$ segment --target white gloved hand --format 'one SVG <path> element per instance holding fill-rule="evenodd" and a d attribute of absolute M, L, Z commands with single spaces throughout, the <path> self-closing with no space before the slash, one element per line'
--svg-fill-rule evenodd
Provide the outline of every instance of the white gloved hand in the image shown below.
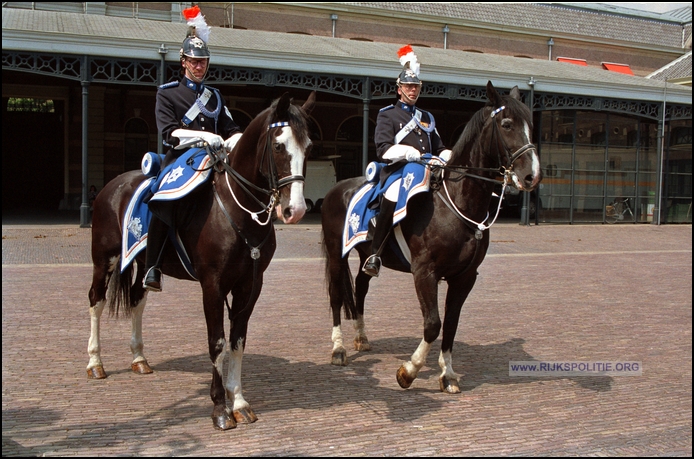
<path fill-rule="evenodd" d="M 224 142 L 222 137 L 213 133 L 202 131 L 182 129 L 174 130 L 171 135 L 179 138 L 182 144 L 192 140 L 198 139 L 207 143 L 211 149 L 215 150 L 220 149 Z"/>
<path fill-rule="evenodd" d="M 397 144 L 392 146 L 383 154 L 382 159 L 386 161 L 390 161 L 392 163 L 403 160 L 411 161 L 415 161 L 420 159 L 420 154 L 414 147 L 406 145 Z"/>
<path fill-rule="evenodd" d="M 236 133 L 231 136 L 226 140 L 224 142 L 224 146 L 228 153 L 231 153 L 234 147 L 238 142 L 240 139 L 242 135 L 242 133 Z"/>
<path fill-rule="evenodd" d="M 450 161 L 451 156 L 452 154 L 452 150 L 448 149 L 444 149 L 438 156 L 446 162 Z"/>
<path fill-rule="evenodd" d="M 412 162 L 421 160 L 421 155 L 415 148 L 411 148 L 411 150 L 408 150 L 405 157 L 408 162 Z"/>

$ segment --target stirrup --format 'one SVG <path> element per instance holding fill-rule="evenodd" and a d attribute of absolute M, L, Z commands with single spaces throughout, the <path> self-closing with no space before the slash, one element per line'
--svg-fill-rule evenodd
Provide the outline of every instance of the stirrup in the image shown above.
<path fill-rule="evenodd" d="M 368 257 L 362 269 L 364 273 L 372 277 L 378 277 L 381 264 L 381 258 L 374 254 Z"/>
<path fill-rule="evenodd" d="M 157 292 L 161 292 L 162 290 L 161 276 L 162 274 L 160 269 L 156 267 L 151 267 L 147 272 L 143 280 L 143 288 L 149 291 Z"/>

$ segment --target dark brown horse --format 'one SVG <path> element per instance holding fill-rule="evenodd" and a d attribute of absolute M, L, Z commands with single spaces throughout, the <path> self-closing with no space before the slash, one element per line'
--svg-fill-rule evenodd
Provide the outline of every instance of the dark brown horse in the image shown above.
<path fill-rule="evenodd" d="M 396 231 L 409 250 L 410 267 L 387 244 L 382 256 L 384 266 L 399 271 L 412 273 L 423 316 L 423 339 L 409 361 L 403 364 L 397 372 L 397 381 L 403 389 L 409 387 L 422 367 L 433 342 L 439 335 L 442 326 L 437 302 L 438 282 L 444 279 L 448 285 L 443 323 L 443 333 L 439 363 L 441 369 L 440 390 L 450 393 L 459 393 L 459 377 L 452 369 L 452 349 L 462 307 L 476 280 L 478 268 L 486 255 L 489 243 L 488 211 L 497 177 L 503 176 L 504 184 L 511 184 L 521 190 L 533 190 L 541 181 L 541 169 L 537 151 L 531 142 L 532 118 L 530 110 L 521 102 L 518 87 L 513 88 L 508 96 L 501 96 L 489 81 L 487 88 L 488 103 L 472 117 L 454 148 L 435 191 L 416 195 L 408 202 L 407 215 Z M 348 205 L 353 195 L 366 182 L 363 177 L 340 181 L 325 197 L 322 208 L 323 251 L 326 257 L 326 278 L 333 320 L 332 339 L 333 343 L 332 364 L 347 365 L 347 354 L 342 342 L 341 309 L 347 318 L 356 320 L 355 350 L 370 350 L 370 345 L 364 331 L 364 301 L 371 277 L 360 271 L 353 281 L 348 261 L 349 255 L 342 256 L 342 237 Z M 355 246 L 362 266 L 371 252 L 370 243 L 365 242 Z"/>
<path fill-rule="evenodd" d="M 234 428 L 237 422 L 253 422 L 257 419 L 250 405 L 243 397 L 241 383 L 241 365 L 246 339 L 248 321 L 261 291 L 263 275 L 275 252 L 276 242 L 271 214 L 276 206 L 278 216 L 286 223 L 298 223 L 306 211 L 302 190 L 306 165 L 305 161 L 310 148 L 308 116 L 314 106 L 315 91 L 301 108 L 292 104 L 286 93 L 252 121 L 230 155 L 212 155 L 214 167 L 211 182 L 194 192 L 195 206 L 185 227 L 179 228 L 178 235 L 190 258 L 197 278 L 202 288 L 204 313 L 207 325 L 209 352 L 212 363 L 211 397 L 214 404 L 212 418 L 216 429 Z M 146 178 L 139 170 L 122 174 L 107 184 L 94 202 L 92 233 L 93 280 L 89 293 L 91 329 L 88 351 L 90 358 L 87 370 L 89 378 L 105 378 L 100 352 L 99 323 L 102 312 L 107 303 L 112 314 L 120 308 L 132 318 L 131 349 L 134 357 L 131 369 L 139 373 L 152 373 L 143 353 L 142 316 L 147 294 L 142 285 L 144 273 L 144 250 L 137 256 L 137 269 L 127 269 L 121 274 L 120 263 L 123 220 L 130 198 L 136 189 Z M 181 264 L 169 242 L 162 261 L 162 274 L 180 279 L 195 280 Z M 230 362 L 225 387 L 222 373 L 223 351 L 226 345 L 224 326 L 225 300 L 231 292 Z M 232 408 L 227 408 L 226 397 L 231 401 Z"/>

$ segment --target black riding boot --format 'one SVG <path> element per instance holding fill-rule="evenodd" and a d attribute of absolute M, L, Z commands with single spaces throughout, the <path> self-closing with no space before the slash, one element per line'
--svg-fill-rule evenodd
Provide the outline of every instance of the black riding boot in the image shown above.
<path fill-rule="evenodd" d="M 146 254 L 146 273 L 143 282 L 143 287 L 148 290 L 158 292 L 162 291 L 161 278 L 160 261 L 164 246 L 166 242 L 168 229 L 167 225 L 158 218 L 153 215 L 148 230 Z"/>
<path fill-rule="evenodd" d="M 362 269 L 363 272 L 372 277 L 378 277 L 381 264 L 380 256 L 388 236 L 391 230 L 394 212 L 396 203 L 383 198 L 379 212 L 376 221 L 376 225 L 372 242 L 372 255 L 366 261 Z"/>

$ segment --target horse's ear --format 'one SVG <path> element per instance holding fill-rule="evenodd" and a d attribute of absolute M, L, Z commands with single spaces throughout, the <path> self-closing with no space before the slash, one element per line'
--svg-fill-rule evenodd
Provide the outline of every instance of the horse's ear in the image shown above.
<path fill-rule="evenodd" d="M 290 99 L 289 93 L 285 92 L 280 98 L 278 101 L 277 105 L 276 112 L 278 116 L 283 116 L 287 111 L 289 107 L 291 102 L 291 97 Z"/>
<path fill-rule="evenodd" d="M 496 90 L 493 85 L 491 81 L 488 81 L 486 89 L 487 89 L 487 95 L 488 99 L 493 106 L 496 107 L 500 107 L 502 103 L 501 98 Z"/>
<path fill-rule="evenodd" d="M 312 91 L 311 93 L 303 105 L 302 108 L 307 115 L 310 115 L 315 106 L 316 91 Z"/>
<path fill-rule="evenodd" d="M 518 86 L 514 86 L 510 92 L 510 96 L 515 99 L 520 101 L 521 99 L 521 95 Z"/>

